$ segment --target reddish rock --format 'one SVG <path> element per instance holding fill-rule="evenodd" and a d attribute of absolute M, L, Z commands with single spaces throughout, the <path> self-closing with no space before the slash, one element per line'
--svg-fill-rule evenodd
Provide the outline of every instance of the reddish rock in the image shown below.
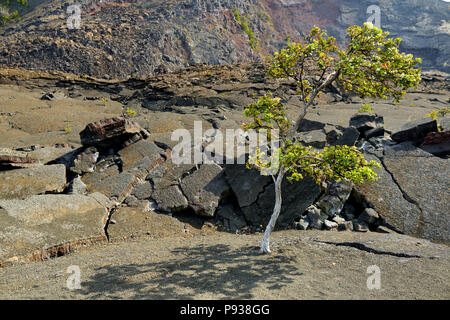
<path fill-rule="evenodd" d="M 29 157 L 28 156 L 26 152 L 22 152 L 9 149 L 5 148 L 0 148 L 0 167 L 4 166 L 6 167 L 10 166 L 15 167 L 22 167 L 22 168 L 35 166 L 36 165 L 40 163 L 36 160 Z"/>
<path fill-rule="evenodd" d="M 123 117 L 116 117 L 108 119 L 102 120 L 88 124 L 84 130 L 80 134 L 81 141 L 83 145 L 101 147 L 119 146 L 123 147 L 136 142 L 149 136 L 149 132 L 141 127 L 139 124 Z"/>
<path fill-rule="evenodd" d="M 426 151 L 433 154 L 440 155 L 450 154 L 450 130 L 443 132 L 435 132 L 429 133 L 426 137 L 424 142 L 421 148 Z"/>

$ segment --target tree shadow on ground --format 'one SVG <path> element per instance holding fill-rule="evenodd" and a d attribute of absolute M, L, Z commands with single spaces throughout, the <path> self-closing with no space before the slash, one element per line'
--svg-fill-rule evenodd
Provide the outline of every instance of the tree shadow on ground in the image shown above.
<path fill-rule="evenodd" d="M 194 247 L 179 247 L 170 252 L 175 256 L 165 261 L 145 264 L 130 264 L 98 268 L 92 278 L 82 281 L 82 288 L 77 292 L 87 297 L 95 299 L 107 298 L 112 299 L 124 298 L 131 299 L 191 299 L 201 295 L 213 298 L 230 299 L 249 299 L 253 297 L 251 290 L 261 285 L 270 290 L 278 289 L 292 282 L 292 277 L 303 275 L 299 271 L 296 259 L 285 255 L 258 255 L 256 247 L 245 247 L 231 250 L 228 245 L 217 244 L 219 245 L 201 245 Z"/>

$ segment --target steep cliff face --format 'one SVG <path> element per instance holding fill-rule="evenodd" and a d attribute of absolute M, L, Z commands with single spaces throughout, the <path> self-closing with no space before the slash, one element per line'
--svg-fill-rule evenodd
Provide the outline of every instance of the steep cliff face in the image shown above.
<path fill-rule="evenodd" d="M 370 16 L 366 9 L 371 5 L 378 5 L 381 10 L 381 27 L 404 39 L 402 49 L 424 58 L 423 69 L 436 69 L 450 73 L 450 4 L 440 0 L 377 0 L 205 0 L 155 0 L 151 1 L 135 0 L 81 0 L 76 2 L 81 5 L 81 25 L 79 29 L 69 29 L 67 23 L 70 15 L 67 11 L 68 6 L 75 3 L 70 1 L 53 0 L 36 7 L 18 23 L 9 25 L 0 30 L 0 66 L 20 67 L 33 69 L 58 70 L 77 74 L 119 78 L 142 77 L 172 70 L 197 63 L 224 64 L 239 62 L 259 61 L 283 45 L 287 35 L 297 41 L 314 25 L 324 27 L 342 42 L 345 35 L 345 29 L 352 24 L 362 24 Z M 30 4 L 38 4 L 43 0 L 34 0 Z"/>
<path fill-rule="evenodd" d="M 381 27 L 389 32 L 392 37 L 401 37 L 403 41 L 401 46 L 402 50 L 406 51 L 423 58 L 422 68 L 427 69 L 433 69 L 450 72 L 450 3 L 439 0 L 410 0 L 406 1 L 398 0 L 349 0 L 347 1 L 336 1 L 341 3 L 339 7 L 340 13 L 335 25 L 331 28 L 335 33 L 336 36 L 343 35 L 342 31 L 350 25 L 361 23 L 361 17 L 368 17 L 371 15 L 366 13 L 367 9 L 370 5 L 378 5 L 381 10 Z"/>

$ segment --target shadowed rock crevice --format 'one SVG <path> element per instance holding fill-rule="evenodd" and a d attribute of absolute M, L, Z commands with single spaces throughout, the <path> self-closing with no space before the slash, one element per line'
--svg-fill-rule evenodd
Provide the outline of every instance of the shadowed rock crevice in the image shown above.
<path fill-rule="evenodd" d="M 353 242 L 341 242 L 341 243 L 322 241 L 316 241 L 318 242 L 336 246 L 341 246 L 350 247 L 370 253 L 380 255 L 386 255 L 405 258 L 423 258 L 422 256 L 416 255 L 411 255 L 404 253 L 400 253 L 385 251 L 377 250 L 369 247 L 361 243 Z"/>

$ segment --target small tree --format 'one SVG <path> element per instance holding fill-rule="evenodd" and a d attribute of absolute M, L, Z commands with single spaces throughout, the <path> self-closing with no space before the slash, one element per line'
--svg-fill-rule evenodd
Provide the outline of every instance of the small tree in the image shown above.
<path fill-rule="evenodd" d="M 338 82 L 346 91 L 355 93 L 362 98 L 373 97 L 387 99 L 390 95 L 396 102 L 405 94 L 406 90 L 419 84 L 421 70 L 413 68 L 422 60 L 414 59 L 412 55 L 398 52 L 401 39 L 387 39 L 388 33 L 376 28 L 370 23 L 366 23 L 362 26 L 350 26 L 347 31 L 348 46 L 343 50 L 338 49 L 335 38 L 328 35 L 318 27 L 314 27 L 301 43 L 288 43 L 287 48 L 275 53 L 270 59 L 269 75 L 275 78 L 289 78 L 295 81 L 302 104 L 295 122 L 288 119 L 285 108 L 278 99 L 269 94 L 259 98 L 257 102 L 250 105 L 245 111 L 245 115 L 253 120 L 244 126 L 244 130 L 253 129 L 258 131 L 277 128 L 279 135 L 275 137 L 266 130 L 268 141 L 275 139 L 279 142 L 279 149 L 270 151 L 272 155 L 271 160 L 258 148 L 249 159 L 247 167 L 262 170 L 271 175 L 275 184 L 275 203 L 273 213 L 262 238 L 261 253 L 270 253 L 269 238 L 280 213 L 282 201 L 282 192 L 281 187 L 283 179 L 286 175 L 289 182 L 298 181 L 306 175 L 310 176 L 317 182 L 324 180 L 346 180 L 358 183 L 376 180 L 376 174 L 372 168 L 380 166 L 376 161 L 367 162 L 356 147 L 336 146 L 325 148 L 319 153 L 294 141 L 295 135 L 310 106 L 324 89 L 334 82 Z"/>

